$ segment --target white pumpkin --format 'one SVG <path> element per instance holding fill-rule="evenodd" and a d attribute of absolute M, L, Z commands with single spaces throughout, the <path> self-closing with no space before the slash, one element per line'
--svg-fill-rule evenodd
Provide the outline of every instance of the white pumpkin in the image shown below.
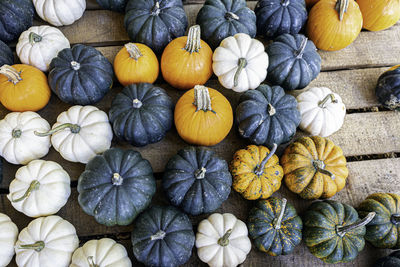
<path fill-rule="evenodd" d="M 26 164 L 32 160 L 41 158 L 47 154 L 51 145 L 49 137 L 41 137 L 35 134 L 35 131 L 46 132 L 50 130 L 50 126 L 48 122 L 35 112 L 28 111 L 26 112 L 12 112 L 6 115 L 4 119 L 0 121 L 0 155 L 7 161 L 13 164 Z"/>
<path fill-rule="evenodd" d="M 104 238 L 99 240 L 91 240 L 87 242 L 73 253 L 72 260 L 70 267 L 94 267 L 92 266 L 101 267 L 131 267 L 132 265 L 131 261 L 128 256 L 127 252 L 124 246 L 115 242 L 114 239 Z"/>
<path fill-rule="evenodd" d="M 35 7 L 37 14 L 44 20 L 55 26 L 60 26 L 69 25 L 73 23 L 77 20 L 81 18 L 86 8 L 86 0 L 32 0 Z"/>
<path fill-rule="evenodd" d="M 79 240 L 74 227 L 72 224 L 58 216 L 51 216 L 38 218 L 29 223 L 29 225 L 20 232 L 15 246 L 16 258 L 16 262 L 19 267 L 68 267 L 70 263 L 72 255 L 75 250 L 79 245 Z"/>
<path fill-rule="evenodd" d="M 70 178 L 68 174 L 58 163 L 52 161 L 36 160 L 32 160 L 29 164 L 18 169 L 16 173 L 15 178 L 10 184 L 9 189 L 10 192 L 7 196 L 14 208 L 19 211 L 30 217 L 48 216 L 56 213 L 65 205 L 71 193 L 70 184 Z"/>
<path fill-rule="evenodd" d="M 232 214 L 228 213 L 222 214 L 214 213 L 206 219 L 200 222 L 196 236 L 196 242 L 197 252 L 199 259 L 212 267 L 234 267 L 244 262 L 251 249 L 251 243 L 248 234 L 248 230 L 246 224 L 237 218 Z"/>
<path fill-rule="evenodd" d="M 18 233 L 18 229 L 17 227 L 11 220 L 8 216 L 2 213 L 0 213 L 0 267 L 4 267 L 8 265 L 12 259 L 15 253 L 14 248 L 15 243 L 17 239 Z"/>
<path fill-rule="evenodd" d="M 221 85 L 228 89 L 231 89 L 237 92 L 243 92 L 248 90 L 257 88 L 265 79 L 267 75 L 267 71 L 269 60 L 264 46 L 260 41 L 253 39 L 248 35 L 243 33 L 239 33 L 235 35 L 225 38 L 220 45 L 215 51 L 213 55 L 213 71 L 218 78 Z"/>
<path fill-rule="evenodd" d="M 302 120 L 301 118 L 300 128 L 312 135 L 316 135 L 326 137 L 331 135 L 342 127 L 346 112 L 346 108 L 341 98 L 338 94 L 332 92 L 329 88 L 323 87 L 313 87 L 297 96 L 298 108 L 301 114 Z"/>
<path fill-rule="evenodd" d="M 70 48 L 70 44 L 68 40 L 61 31 L 56 28 L 46 25 L 41 26 L 34 26 L 23 32 L 20 37 L 16 47 L 16 51 L 19 58 L 22 63 L 34 66 L 44 72 L 48 71 L 48 69 L 52 59 L 58 55 L 58 52 L 66 48 Z"/>

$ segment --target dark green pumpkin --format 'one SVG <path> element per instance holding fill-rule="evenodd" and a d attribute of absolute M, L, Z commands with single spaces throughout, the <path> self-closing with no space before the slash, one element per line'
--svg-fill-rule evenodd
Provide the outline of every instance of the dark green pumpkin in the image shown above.
<path fill-rule="evenodd" d="M 191 255 L 195 240 L 195 236 L 192 227 L 192 225 L 187 215 L 181 212 L 175 208 L 170 206 L 163 207 L 159 206 L 154 206 L 144 212 L 135 220 L 131 237 L 133 252 L 137 260 L 143 263 L 147 266 L 160 267 L 173 267 L 182 265 L 188 261 Z"/>
<path fill-rule="evenodd" d="M 0 40 L 5 42 L 9 42 L 18 38 L 22 32 L 31 27 L 33 23 L 34 9 L 33 5 L 32 0 L 0 0 Z"/>
<path fill-rule="evenodd" d="M 398 250 L 385 257 L 383 257 L 377 260 L 373 266 L 374 267 L 400 267 L 400 251 Z"/>
<path fill-rule="evenodd" d="M 377 97 L 379 102 L 385 107 L 392 110 L 396 110 L 400 111 L 400 65 L 397 65 L 385 72 L 379 77 L 377 87 L 376 85 L 375 93 Z"/>
<path fill-rule="evenodd" d="M 79 194 L 78 201 L 83 210 L 89 215 L 94 216 L 97 222 L 108 226 L 121 225 L 128 225 L 149 205 L 156 190 L 156 184 L 151 165 L 147 160 L 142 158 L 139 152 L 132 150 L 123 150 L 119 148 L 112 148 L 95 157 L 91 160 L 87 164 L 84 172 L 80 175 L 77 188 Z"/>
<path fill-rule="evenodd" d="M 105 9 L 123 13 L 125 10 L 126 5 L 128 1 L 129 0 L 96 0 L 99 5 Z"/>
<path fill-rule="evenodd" d="M 178 154 L 172 157 L 167 164 L 162 181 L 162 185 L 165 193 L 171 204 L 179 207 L 188 214 L 197 215 L 214 211 L 227 199 L 231 190 L 232 178 L 226 161 L 216 156 L 212 150 L 202 147 L 187 147 L 178 151 Z"/>
<path fill-rule="evenodd" d="M 303 226 L 301 218 L 297 214 L 295 208 L 285 199 L 272 197 L 266 200 L 261 200 L 257 202 L 256 206 L 251 209 L 247 223 L 250 237 L 254 240 L 255 246 L 260 250 L 267 253 L 272 256 L 285 255 L 292 253 L 295 247 L 301 242 L 302 236 L 302 230 Z"/>
<path fill-rule="evenodd" d="M 0 40 L 0 66 L 2 66 L 5 64 L 9 65 L 13 65 L 14 63 L 14 58 L 12 50 L 6 44 Z"/>

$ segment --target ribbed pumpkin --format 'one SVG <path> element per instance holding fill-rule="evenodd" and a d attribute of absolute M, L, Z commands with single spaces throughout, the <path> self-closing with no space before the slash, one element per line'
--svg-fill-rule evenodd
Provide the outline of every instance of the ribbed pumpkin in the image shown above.
<path fill-rule="evenodd" d="M 12 51 L 9 46 L 0 40 L 0 67 L 6 64 L 9 65 L 13 65 L 14 63 L 14 56 Z"/>
<path fill-rule="evenodd" d="M 19 37 L 20 34 L 27 29 L 32 26 L 33 22 L 33 17 L 35 13 L 33 4 L 31 0 L 0 0 L 0 40 L 5 42 L 9 42 Z"/>
<path fill-rule="evenodd" d="M 379 102 L 385 107 L 392 110 L 400 110 L 400 64 L 391 68 L 385 72 L 379 77 L 377 87 L 376 85 L 375 93 L 377 97 Z"/>
<path fill-rule="evenodd" d="M 360 9 L 363 17 L 363 28 L 372 31 L 378 31 L 386 29 L 394 25 L 400 18 L 400 1 L 396 0 L 357 0 Z"/>

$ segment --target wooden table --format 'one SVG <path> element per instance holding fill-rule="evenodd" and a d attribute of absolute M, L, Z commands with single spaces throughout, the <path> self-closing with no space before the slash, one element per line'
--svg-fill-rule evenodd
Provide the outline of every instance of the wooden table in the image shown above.
<path fill-rule="evenodd" d="M 381 32 L 371 32 L 363 31 L 353 44 L 339 52 L 320 52 L 322 59 L 322 71 L 318 77 L 310 86 L 326 86 L 342 96 L 347 108 L 347 114 L 342 129 L 329 138 L 342 148 L 347 159 L 350 173 L 345 188 L 333 198 L 356 207 L 368 195 L 375 192 L 387 192 L 400 193 L 400 113 L 385 110 L 377 101 L 374 90 L 378 76 L 390 66 L 400 64 L 400 22 L 389 29 Z M 93 0 L 88 0 L 88 9 L 80 20 L 72 25 L 60 28 L 72 44 L 81 43 L 94 46 L 104 54 L 111 62 L 123 44 L 129 41 L 123 25 L 123 15 L 109 11 L 102 10 Z M 135 266 L 141 266 L 132 255 L 130 240 L 131 226 L 106 227 L 95 222 L 93 218 L 85 214 L 78 204 L 77 179 L 84 168 L 83 164 L 71 163 L 62 159 L 52 148 L 49 154 L 43 159 L 57 161 L 70 173 L 72 191 L 69 202 L 57 213 L 75 226 L 82 244 L 91 239 L 110 237 L 125 245 Z M 168 204 L 160 188 L 160 179 L 165 165 L 169 158 L 187 144 L 177 136 L 176 129 L 172 129 L 161 142 L 137 149 L 152 164 L 158 183 L 158 190 L 153 200 L 154 204 Z M 292 255 L 276 257 L 269 256 L 253 248 L 243 266 L 329 266 L 313 256 L 303 243 L 297 247 Z M 4 163 L 4 180 L 0 185 L 0 211 L 11 217 L 21 231 L 32 220 L 16 211 L 6 197 L 8 186 L 19 166 Z M 225 160 L 230 161 L 235 150 L 246 146 L 248 142 L 240 138 L 235 125 L 227 138 L 212 149 Z M 231 212 L 245 222 L 249 210 L 253 203 L 245 200 L 237 193 L 232 191 L 229 198 L 216 212 Z M 368 244 L 355 261 L 347 264 L 339 264 L 335 266 L 350 266 L 369 267 L 377 258 L 389 254 L 391 250 L 377 250 Z M 69 105 L 63 103 L 53 95 L 47 107 L 38 113 L 53 124 L 58 114 L 68 109 Z M 311 202 L 298 198 L 283 185 L 274 196 L 285 196 L 297 209 L 301 215 Z M 222 88 L 214 76 L 206 85 L 217 89 L 230 100 L 234 109 L 237 105 L 239 94 Z M 194 24 L 195 18 L 203 0 L 190 0 L 185 2 L 185 9 L 188 15 L 190 25 Z M 101 109 L 108 112 L 112 98 L 123 88 L 117 83 L 103 100 L 96 105 Z M 174 89 L 160 79 L 156 82 L 169 93 L 175 103 L 183 92 Z M 187 266 L 204 266 L 197 257 L 195 248 Z M 195 230 L 198 223 L 208 215 L 191 217 Z M 113 146 L 132 148 L 129 144 L 123 143 L 114 139 Z M 0 107 L 0 119 L 9 112 Z M 248 4 L 252 9 L 257 2 L 249 0 Z M 42 21 L 36 20 L 35 24 L 46 24 Z M 297 136 L 304 136 L 303 132 L 298 132 Z M 14 260 L 10 266 L 16 266 Z"/>

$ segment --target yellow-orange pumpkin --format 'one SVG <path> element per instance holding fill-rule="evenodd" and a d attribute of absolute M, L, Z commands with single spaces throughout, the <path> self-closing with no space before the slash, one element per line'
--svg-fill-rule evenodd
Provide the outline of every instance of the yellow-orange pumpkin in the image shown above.
<path fill-rule="evenodd" d="M 394 25 L 400 18 L 400 0 L 356 0 L 359 6 L 363 17 L 363 28 L 372 31 L 378 31 L 386 29 Z"/>

